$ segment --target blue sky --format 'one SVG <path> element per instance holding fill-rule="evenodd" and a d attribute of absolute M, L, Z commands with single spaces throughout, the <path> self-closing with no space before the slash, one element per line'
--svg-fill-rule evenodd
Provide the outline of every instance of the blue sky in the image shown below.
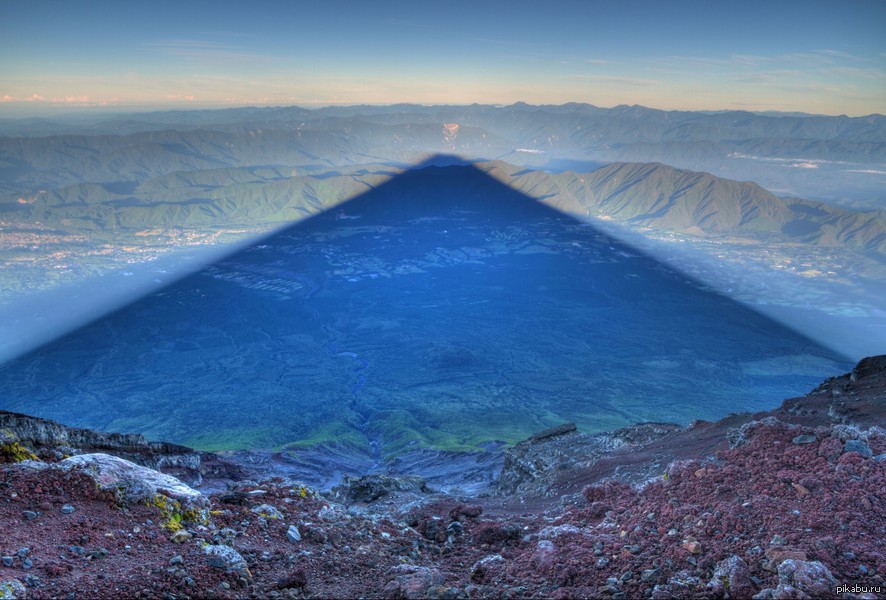
<path fill-rule="evenodd" d="M 637 104 L 667 109 L 747 109 L 860 115 L 886 111 L 886 1 L 798 2 L 632 1 L 440 2 L 338 2 L 186 1 L 171 2 L 0 0 L 0 116 L 19 116 L 67 111 L 222 107 L 248 105 L 319 105 L 410 102 L 428 104 L 585 102 L 601 106 Z"/>

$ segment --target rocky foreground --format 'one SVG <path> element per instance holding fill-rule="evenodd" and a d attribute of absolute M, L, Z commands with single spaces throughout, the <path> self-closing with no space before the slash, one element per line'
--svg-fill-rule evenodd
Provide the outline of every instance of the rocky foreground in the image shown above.
<path fill-rule="evenodd" d="M 23 415 L 0 413 L 0 598 L 306 598 L 319 597 L 462 598 L 871 598 L 886 597 L 886 419 L 886 356 L 865 359 L 848 375 L 828 380 L 807 396 L 789 400 L 771 413 L 733 415 L 716 423 L 698 422 L 687 428 L 649 423 L 601 435 L 586 435 L 567 425 L 541 433 L 486 461 L 496 471 L 479 480 L 491 483 L 439 491 L 445 481 L 411 476 L 352 476 L 324 493 L 297 481 L 275 476 L 266 463 L 258 470 L 178 446 L 150 443 L 139 436 L 121 436 L 78 430 Z M 452 490 L 469 488 L 474 497 L 461 496 Z M 204 480 L 214 492 L 195 491 Z M 467 468 L 476 483 L 478 466 Z"/>

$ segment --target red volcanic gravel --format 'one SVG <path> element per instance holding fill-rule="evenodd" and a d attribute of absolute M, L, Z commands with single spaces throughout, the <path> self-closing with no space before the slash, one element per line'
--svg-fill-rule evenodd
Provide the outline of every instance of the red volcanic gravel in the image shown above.
<path fill-rule="evenodd" d="M 609 483 L 585 489 L 588 505 L 567 508 L 552 528 L 532 537 L 533 542 L 511 560 L 501 562 L 496 570 L 488 570 L 483 580 L 495 586 L 526 584 L 528 572 L 534 588 L 564 597 L 607 595 L 610 577 L 620 578 L 616 589 L 630 597 L 643 597 L 657 584 L 666 584 L 673 577 L 690 583 L 685 593 L 711 592 L 697 583 L 707 584 L 719 562 L 736 555 L 746 563 L 755 591 L 778 586 L 777 565 L 789 558 L 823 562 L 841 583 L 882 587 L 886 564 L 886 475 L 883 464 L 854 452 L 842 453 L 843 443 L 837 436 L 851 429 L 817 428 L 814 443 L 796 444 L 791 441 L 804 431 L 775 421 L 768 424 L 754 423 L 747 427 L 747 443 L 704 461 L 672 465 L 667 476 L 646 486 L 639 494 L 625 484 Z M 868 441 L 875 455 L 886 449 L 882 431 Z"/>
<path fill-rule="evenodd" d="M 4 465 L 0 471 L 0 553 L 11 565 L 0 564 L 0 586 L 16 579 L 30 598 L 226 598 L 371 597 L 414 598 L 595 597 L 644 598 L 750 596 L 779 585 L 778 565 L 800 582 L 810 568 L 803 561 L 820 561 L 836 578 L 813 581 L 805 592 L 783 587 L 779 597 L 821 596 L 836 583 L 883 587 L 886 485 L 883 462 L 843 449 L 846 437 L 858 437 L 858 431 L 844 426 L 803 429 L 772 420 L 745 425 L 739 446 L 703 460 L 673 464 L 666 475 L 638 490 L 617 481 L 591 487 L 572 505 L 542 514 L 486 514 L 482 499 L 466 504 L 441 500 L 402 511 L 403 517 L 377 516 L 346 510 L 289 481 L 244 482 L 237 490 L 211 495 L 212 514 L 206 525 L 187 524 L 176 544 L 159 508 L 142 504 L 121 505 L 83 473 Z M 207 545 L 236 550 L 236 560 L 224 565 L 204 552 Z M 886 449 L 882 430 L 869 430 L 866 443 L 875 457 Z M 794 443 L 801 434 L 815 436 L 811 443 Z M 716 570 L 722 583 L 709 586 Z"/>

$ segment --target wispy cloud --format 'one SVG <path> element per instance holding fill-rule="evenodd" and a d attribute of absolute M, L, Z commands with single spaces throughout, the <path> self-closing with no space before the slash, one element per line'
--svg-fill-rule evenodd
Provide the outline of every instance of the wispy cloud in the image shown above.
<path fill-rule="evenodd" d="M 48 97 L 35 93 L 28 96 L 14 96 L 7 94 L 0 96 L 0 103 L 4 104 L 23 103 L 37 103 L 56 104 L 60 105 L 65 104 L 83 106 L 109 106 L 117 102 L 117 98 L 105 99 L 94 99 L 87 95 L 76 95 Z"/>
<path fill-rule="evenodd" d="M 805 52 L 798 52 L 766 56 L 762 55 L 753 55 L 733 54 L 723 57 L 685 56 L 667 56 L 648 59 L 646 62 L 654 66 L 674 67 L 751 69 L 788 67 L 799 68 L 827 68 L 834 65 L 850 63 L 869 63 L 868 59 L 837 50 L 824 49 Z"/>
<path fill-rule="evenodd" d="M 857 78 L 871 80 L 886 80 L 886 70 L 873 68 L 861 68 L 855 67 L 844 66 L 840 67 L 833 67 L 823 70 L 822 73 L 826 75 Z"/>
<path fill-rule="evenodd" d="M 886 175 L 886 171 L 882 170 L 872 169 L 848 169 L 843 172 L 862 173 L 867 174 Z"/>
<path fill-rule="evenodd" d="M 175 39 L 173 40 L 161 40 L 145 44 L 146 48 L 151 51 L 196 62 L 226 65 L 269 61 L 271 57 L 244 51 L 238 47 L 223 43 L 191 39 Z"/>
<path fill-rule="evenodd" d="M 857 56 L 843 51 L 830 49 L 820 49 L 813 52 L 823 55 L 828 56 L 835 58 L 848 60 L 867 61 L 864 57 Z"/>
<path fill-rule="evenodd" d="M 565 81 L 572 81 L 611 85 L 639 87 L 650 87 L 662 84 L 662 82 L 658 80 L 629 77 L 598 75 L 590 75 L 574 74 L 560 78 Z"/>
<path fill-rule="evenodd" d="M 668 56 L 649 59 L 645 62 L 654 67 L 663 67 L 671 69 L 724 68 L 731 68 L 754 69 L 776 61 L 773 57 L 749 55 L 732 55 L 721 58 L 694 56 Z"/>

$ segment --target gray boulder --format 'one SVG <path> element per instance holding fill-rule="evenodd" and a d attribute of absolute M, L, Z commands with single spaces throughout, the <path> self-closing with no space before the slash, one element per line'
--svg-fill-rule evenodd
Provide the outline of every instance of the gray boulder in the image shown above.
<path fill-rule="evenodd" d="M 159 494 L 178 502 L 186 509 L 201 508 L 208 508 L 209 502 L 201 493 L 173 477 L 134 463 L 124 459 L 106 454 L 95 453 L 72 456 L 51 467 L 68 471 L 79 470 L 93 478 L 101 489 L 113 491 L 124 502 L 153 502 Z"/>

